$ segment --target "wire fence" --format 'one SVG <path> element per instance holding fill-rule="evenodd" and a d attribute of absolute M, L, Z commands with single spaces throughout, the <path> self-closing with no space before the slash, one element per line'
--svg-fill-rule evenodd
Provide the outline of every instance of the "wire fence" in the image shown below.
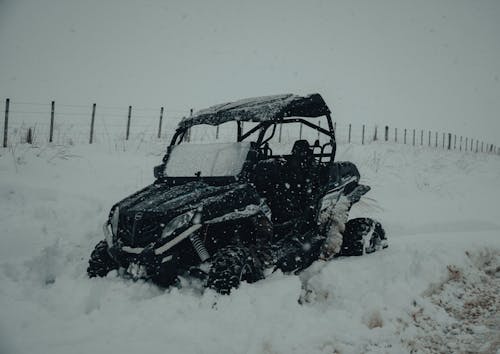
<path fill-rule="evenodd" d="M 64 145 L 88 144 L 139 138 L 147 140 L 171 139 L 179 120 L 192 114 L 192 109 L 171 109 L 167 106 L 155 108 L 128 106 L 111 106 L 96 104 L 62 104 L 51 101 L 45 103 L 27 102 L 6 99 L 4 105 L 4 118 L 3 147 L 19 143 L 41 144 L 46 142 Z M 413 128 L 404 128 L 364 124 L 342 124 L 335 121 L 334 126 L 337 142 L 341 144 L 367 144 L 377 141 L 404 144 L 412 146 L 424 146 L 449 150 L 467 151 L 477 153 L 500 154 L 500 148 L 495 145 L 474 137 L 457 135 L 449 132 L 442 132 Z M 280 143 L 289 143 L 299 139 L 316 140 L 322 140 L 321 134 L 301 124 L 297 127 L 292 125 L 279 125 L 276 134 Z M 191 133 L 191 141 L 235 140 L 235 129 L 228 127 L 204 127 Z M 253 127 L 255 123 L 245 122 L 243 131 L 247 131 Z M 321 125 L 322 121 L 318 119 L 314 123 Z"/>

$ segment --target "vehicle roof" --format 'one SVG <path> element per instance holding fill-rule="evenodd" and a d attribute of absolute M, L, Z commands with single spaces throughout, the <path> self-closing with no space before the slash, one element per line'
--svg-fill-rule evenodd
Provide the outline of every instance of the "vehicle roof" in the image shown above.
<path fill-rule="evenodd" d="M 250 121 L 254 122 L 277 121 L 287 117 L 300 117 L 313 118 L 325 115 L 330 113 L 330 111 L 320 94 L 315 93 L 305 96 L 301 96 L 290 94 L 277 95 L 249 98 L 221 104 L 215 105 L 197 112 L 192 116 L 183 118 L 179 124 L 179 128 L 188 128 L 192 126 L 200 124 L 217 125 L 230 121 Z"/>

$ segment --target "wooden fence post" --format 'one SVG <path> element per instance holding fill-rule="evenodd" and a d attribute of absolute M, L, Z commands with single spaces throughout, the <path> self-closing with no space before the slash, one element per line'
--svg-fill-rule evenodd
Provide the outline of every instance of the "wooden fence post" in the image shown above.
<path fill-rule="evenodd" d="M 408 143 L 407 142 L 407 129 L 404 129 L 404 144 Z"/>
<path fill-rule="evenodd" d="M 33 129 L 30 127 L 29 126 L 27 133 L 26 139 L 26 143 L 31 144 L 33 144 Z"/>
<path fill-rule="evenodd" d="M 10 100 L 8 97 L 6 100 L 5 107 L 4 130 L 3 143 L 3 147 L 6 148 L 8 144 L 8 120 L 9 110 Z"/>
<path fill-rule="evenodd" d="M 454 148 L 452 149 L 456 150 L 457 137 L 455 133 L 454 135 Z"/>
<path fill-rule="evenodd" d="M 54 119 L 55 105 L 55 101 L 52 101 L 51 104 L 51 112 L 50 127 L 49 138 L 49 142 L 52 143 L 53 141 L 53 137 Z"/>
<path fill-rule="evenodd" d="M 483 153 L 484 143 L 482 140 L 481 145 L 481 153 Z"/>
<path fill-rule="evenodd" d="M 374 136 L 373 141 L 377 141 L 377 127 L 375 124 Z"/>
<path fill-rule="evenodd" d="M 94 127 L 95 117 L 96 107 L 96 103 L 94 103 L 92 109 L 91 122 L 90 129 L 90 133 L 89 144 L 92 144 L 93 142 Z"/>
<path fill-rule="evenodd" d="M 431 131 L 429 131 L 428 134 L 428 145 L 430 148 L 431 144 Z"/>
<path fill-rule="evenodd" d="M 362 130 L 362 145 L 364 145 L 365 135 L 365 126 L 363 123 Z"/>
<path fill-rule="evenodd" d="M 478 153 L 478 141 L 476 138 L 476 147 L 475 152 Z"/>
<path fill-rule="evenodd" d="M 163 119 L 164 107 L 161 107 L 160 112 L 159 122 L 158 131 L 158 139 L 162 138 L 161 137 L 162 121 Z"/>
<path fill-rule="evenodd" d="M 448 150 L 451 150 L 451 142 L 452 140 L 451 135 L 452 137 L 451 133 L 448 133 Z"/>
<path fill-rule="evenodd" d="M 395 136 L 395 142 L 398 142 L 398 132 L 396 127 L 395 129 L 395 133 L 394 138 Z"/>
<path fill-rule="evenodd" d="M 445 133 L 443 133 L 442 138 L 442 144 L 443 142 L 442 147 L 444 150 L 445 148 Z"/>
<path fill-rule="evenodd" d="M 282 123 L 280 123 L 279 130 L 278 142 L 281 143 L 282 139 Z M 319 131 L 318 133 L 318 139 L 319 137 Z"/>
<path fill-rule="evenodd" d="M 459 151 L 462 151 L 462 144 L 463 138 L 464 137 L 460 136 Z"/>
<path fill-rule="evenodd" d="M 413 140 L 412 141 L 414 147 L 415 145 L 416 132 L 414 128 L 413 130 Z"/>
<path fill-rule="evenodd" d="M 187 129 L 185 134 L 186 134 L 185 138 L 186 138 L 185 142 L 190 142 L 191 140 L 191 127 Z M 190 117 L 194 116 L 193 115 L 194 110 L 192 107 L 190 110 Z"/>
<path fill-rule="evenodd" d="M 468 148 L 468 139 L 466 136 L 465 141 L 465 147 L 464 151 L 466 152 Z"/>
<path fill-rule="evenodd" d="M 435 132 L 435 148 L 439 147 L 438 146 L 438 132 Z"/>
<path fill-rule="evenodd" d="M 421 137 L 420 141 L 421 139 L 421 144 L 419 145 L 423 146 L 423 140 L 424 132 L 425 131 L 421 130 Z"/>
<path fill-rule="evenodd" d="M 299 128 L 299 140 L 303 139 L 302 138 L 303 124 L 304 123 L 300 123 Z"/>
<path fill-rule="evenodd" d="M 351 124 L 349 124 L 348 131 L 348 143 L 351 143 L 351 128 L 352 130 Z"/>
<path fill-rule="evenodd" d="M 387 142 L 389 138 L 389 127 L 387 126 L 385 126 L 385 141 Z"/>
<path fill-rule="evenodd" d="M 127 125 L 126 130 L 126 140 L 130 139 L 129 138 L 130 128 L 131 118 L 132 106 L 129 106 L 128 113 Z"/>

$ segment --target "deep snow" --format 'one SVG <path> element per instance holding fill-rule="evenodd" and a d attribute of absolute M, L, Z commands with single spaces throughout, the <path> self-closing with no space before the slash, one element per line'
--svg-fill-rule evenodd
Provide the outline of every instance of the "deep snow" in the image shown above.
<path fill-rule="evenodd" d="M 352 160 L 358 165 L 364 181 L 374 188 L 351 213 L 352 217 L 367 215 L 380 219 L 387 231 L 390 248 L 374 254 L 314 264 L 299 277 L 277 273 L 258 283 L 244 285 L 230 296 L 220 296 L 209 290 L 201 294 L 196 287 L 162 290 L 148 283 L 120 279 L 114 273 L 103 279 L 87 279 L 85 272 L 88 257 L 95 244 L 102 239 L 101 227 L 112 203 L 153 181 L 152 168 L 161 161 L 165 143 L 147 143 L 143 141 L 93 146 L 55 146 L 36 148 L 20 145 L 0 150 L 0 353 L 247 353 L 446 353 L 475 352 L 496 353 L 500 344 L 500 222 L 498 204 L 500 197 L 500 157 L 492 155 L 454 152 L 390 144 L 350 145 L 339 146 L 338 160 Z"/>

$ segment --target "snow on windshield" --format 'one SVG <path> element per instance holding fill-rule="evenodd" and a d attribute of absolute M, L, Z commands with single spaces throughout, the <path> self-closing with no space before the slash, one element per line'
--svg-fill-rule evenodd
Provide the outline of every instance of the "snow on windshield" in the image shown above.
<path fill-rule="evenodd" d="M 170 177 L 189 177 L 197 175 L 199 172 L 201 176 L 234 176 L 241 172 L 242 166 L 247 156 L 250 146 L 250 142 L 238 143 L 193 144 L 188 143 L 177 145 L 172 150 L 165 169 L 165 174 Z"/>

